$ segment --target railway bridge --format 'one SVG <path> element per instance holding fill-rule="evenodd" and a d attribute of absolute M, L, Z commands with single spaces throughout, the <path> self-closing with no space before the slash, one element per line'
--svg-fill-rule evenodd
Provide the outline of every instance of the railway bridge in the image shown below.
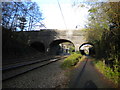
<path fill-rule="evenodd" d="M 19 33 L 24 33 L 24 35 L 27 35 L 28 39 L 28 45 L 34 46 L 35 44 L 35 46 L 40 48 L 41 51 L 46 52 L 51 52 L 51 49 L 53 53 L 54 52 L 57 50 L 55 48 L 61 43 L 65 42 L 69 42 L 73 44 L 75 48 L 75 51 L 78 51 L 80 46 L 84 43 L 86 43 L 85 35 L 85 31 L 79 30 L 65 30 L 49 29 L 43 29 L 45 30 L 35 31 L 27 31 L 21 32 Z"/>

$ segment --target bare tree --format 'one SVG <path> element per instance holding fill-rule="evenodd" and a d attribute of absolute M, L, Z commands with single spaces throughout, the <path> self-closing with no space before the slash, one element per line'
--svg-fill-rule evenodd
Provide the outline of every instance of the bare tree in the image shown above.
<path fill-rule="evenodd" d="M 17 29 L 18 27 L 20 30 L 21 31 L 26 30 L 24 29 L 29 30 L 34 29 L 34 28 L 38 22 L 39 24 L 39 26 L 44 26 L 41 22 L 41 20 L 43 20 L 41 11 L 40 10 L 37 4 L 38 3 L 32 2 L 2 2 L 2 25 L 3 27 L 11 30 L 11 31 L 15 31 L 19 29 Z"/>

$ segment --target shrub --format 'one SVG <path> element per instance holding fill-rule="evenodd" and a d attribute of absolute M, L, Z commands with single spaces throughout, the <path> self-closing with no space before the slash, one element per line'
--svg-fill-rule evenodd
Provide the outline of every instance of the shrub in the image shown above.
<path fill-rule="evenodd" d="M 118 72 L 118 67 L 115 67 L 114 70 L 111 68 L 105 65 L 104 61 L 95 61 L 95 63 L 94 61 L 95 65 L 100 71 L 102 73 L 108 78 L 112 80 L 115 84 L 118 84 L 119 80 L 118 82 L 119 78 L 120 72 Z"/>
<path fill-rule="evenodd" d="M 77 54 L 75 53 L 71 55 L 65 59 L 61 66 L 63 69 L 69 68 L 76 65 L 79 61 L 79 59 L 83 56 L 81 54 Z"/>

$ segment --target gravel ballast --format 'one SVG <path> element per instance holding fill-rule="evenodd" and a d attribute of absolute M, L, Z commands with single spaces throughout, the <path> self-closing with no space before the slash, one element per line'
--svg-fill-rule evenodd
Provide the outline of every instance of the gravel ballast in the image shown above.
<path fill-rule="evenodd" d="M 34 70 L 18 76 L 14 78 L 4 81 L 3 80 L 2 86 L 3 84 L 3 88 L 65 88 L 67 85 L 68 78 L 65 74 L 65 71 L 60 68 L 60 66 L 63 60 L 60 60 L 56 62 L 50 64 Z"/>

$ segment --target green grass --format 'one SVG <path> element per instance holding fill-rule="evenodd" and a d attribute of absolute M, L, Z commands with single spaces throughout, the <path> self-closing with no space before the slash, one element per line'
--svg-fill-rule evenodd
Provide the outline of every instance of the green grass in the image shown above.
<path fill-rule="evenodd" d="M 95 66 L 98 68 L 101 73 L 103 73 L 103 75 L 104 75 L 111 80 L 116 84 L 118 85 L 119 81 L 120 83 L 119 78 L 120 72 L 118 72 L 118 68 L 114 67 L 116 68 L 114 70 L 109 67 L 105 65 L 104 61 L 94 61 Z"/>
<path fill-rule="evenodd" d="M 61 65 L 62 68 L 65 69 L 75 66 L 79 61 L 79 59 L 83 56 L 80 54 L 75 53 L 71 55 L 65 59 Z"/>

